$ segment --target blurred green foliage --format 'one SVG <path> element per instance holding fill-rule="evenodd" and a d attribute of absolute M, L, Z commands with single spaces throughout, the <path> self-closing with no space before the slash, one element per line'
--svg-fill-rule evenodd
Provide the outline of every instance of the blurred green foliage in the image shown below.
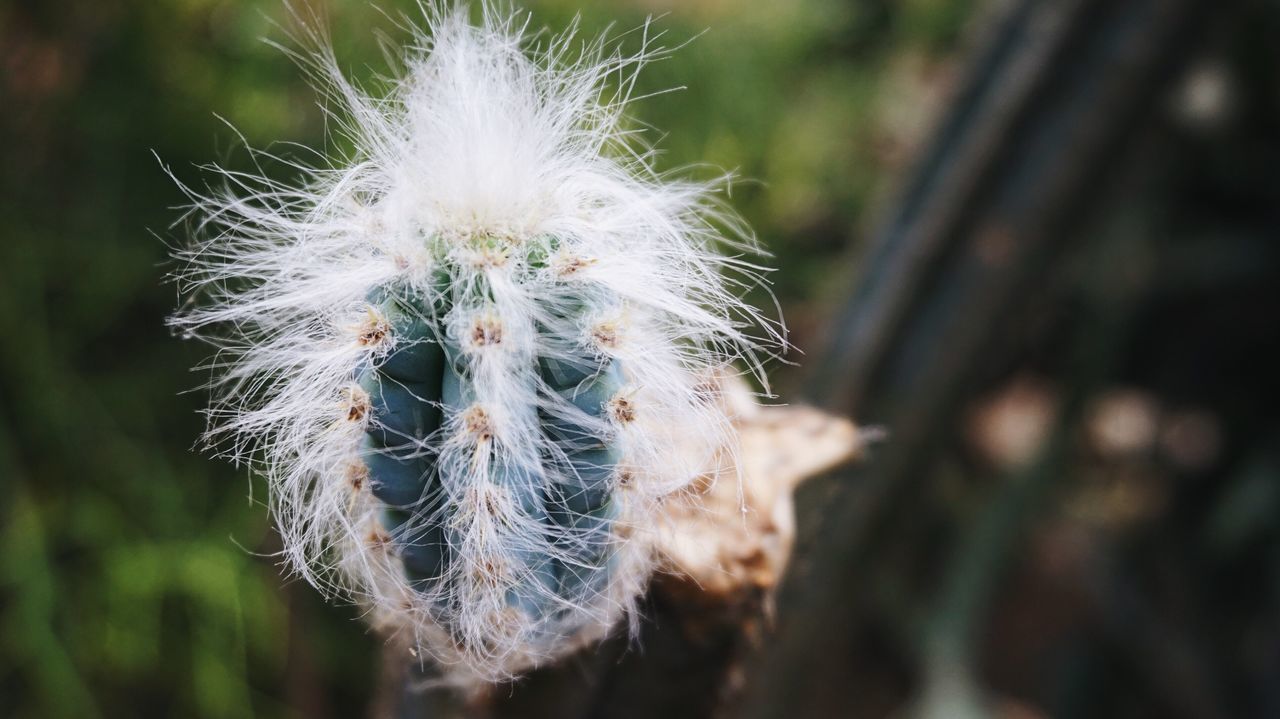
<path fill-rule="evenodd" d="M 349 716 L 361 712 L 373 688 L 378 640 L 366 632 L 354 608 L 328 606 L 309 588 L 279 576 L 261 485 L 238 469 L 192 451 L 202 427 L 203 373 L 187 371 L 208 357 L 207 349 L 169 336 L 162 320 L 177 304 L 166 245 L 182 242 L 181 197 L 160 163 L 186 183 L 205 181 L 196 164 L 215 161 L 235 168 L 249 162 L 239 140 L 300 158 L 282 142 L 325 148 L 324 116 L 298 68 L 262 38 L 286 43 L 287 13 L 279 0 L 68 0 L 58 3 L 14 0 L 0 4 L 0 129 L 4 154 L 0 183 L 0 518 L 0 714 L 17 717 L 180 716 Z M 830 268 L 849 248 L 873 205 L 928 125 L 928 116 L 951 78 L 951 57 L 972 4 L 966 0 L 628 1 L 589 4 L 552 0 L 532 4 L 536 23 L 560 28 L 581 10 L 585 33 L 633 28 L 655 13 L 666 45 L 690 44 L 643 74 L 640 95 L 682 85 L 689 90 L 649 98 L 636 107 L 637 119 L 663 130 L 664 168 L 700 161 L 739 172 L 732 199 L 777 256 L 777 288 L 802 346 L 815 327 L 815 306 L 846 277 Z M 403 40 L 389 16 L 416 13 L 412 2 L 369 4 L 356 0 L 327 7 L 338 56 L 355 77 L 369 80 L 384 67 L 375 30 Z"/>

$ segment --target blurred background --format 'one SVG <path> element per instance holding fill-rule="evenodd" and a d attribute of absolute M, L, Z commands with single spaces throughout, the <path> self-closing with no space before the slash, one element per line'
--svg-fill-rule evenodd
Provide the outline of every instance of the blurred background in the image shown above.
<path fill-rule="evenodd" d="M 560 28 L 580 11 L 585 33 L 632 28 L 657 13 L 668 45 L 690 44 L 642 74 L 640 93 L 687 86 L 636 105 L 635 118 L 662 130 L 662 168 L 703 161 L 740 173 L 731 199 L 774 255 L 774 287 L 801 353 L 771 369 L 784 401 L 811 401 L 890 431 L 866 462 L 812 482 L 800 494 L 801 541 L 793 575 L 780 593 L 776 623 L 749 670 L 745 702 L 726 716 L 1280 717 L 1280 324 L 1280 2 L 931 0 L 619 0 L 527 2 L 537 24 Z M 0 0 L 0 577 L 0 715 L 19 717 L 343 717 L 364 715 L 375 688 L 380 644 L 352 608 L 327 606 L 312 589 L 279 574 L 261 484 L 243 471 L 192 451 L 201 429 L 203 347 L 170 337 L 163 320 L 179 300 L 166 276 L 182 198 L 156 156 L 183 182 L 201 184 L 200 162 L 247 167 L 240 139 L 293 156 L 283 141 L 325 148 L 324 118 L 300 71 L 264 38 L 284 43 L 287 14 L 278 0 Z M 376 32 L 403 39 L 392 21 L 365 1 L 323 2 L 342 64 L 364 80 L 385 68 Z M 412 2 L 379 1 L 382 11 L 415 13 Z"/>

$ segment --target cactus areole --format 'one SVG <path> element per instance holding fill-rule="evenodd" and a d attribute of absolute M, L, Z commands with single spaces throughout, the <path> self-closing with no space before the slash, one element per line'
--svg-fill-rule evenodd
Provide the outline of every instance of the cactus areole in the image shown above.
<path fill-rule="evenodd" d="M 581 44 L 569 33 L 529 44 L 523 19 L 485 7 L 476 25 L 463 9 L 431 8 L 396 81 L 375 97 L 349 84 L 317 36 L 308 62 L 336 107 L 350 151 L 292 184 L 212 167 L 226 181 L 220 191 L 189 192 L 200 229 L 176 276 L 189 300 L 171 322 L 185 333 L 215 342 L 209 438 L 214 447 L 267 477 L 286 565 L 323 591 L 361 603 L 373 623 L 438 663 L 446 680 L 470 686 L 504 680 L 600 638 L 631 611 L 655 566 L 652 544 L 664 500 L 733 458 L 734 432 L 715 391 L 717 378 L 735 360 L 758 373 L 758 357 L 778 345 L 778 329 L 738 297 L 740 289 L 758 283 L 760 269 L 739 259 L 754 244 L 740 222 L 716 199 L 724 181 L 694 182 L 661 177 L 650 167 L 652 152 L 623 121 L 635 70 L 662 51 L 648 42 L 636 56 L 623 56 L 603 41 Z"/>

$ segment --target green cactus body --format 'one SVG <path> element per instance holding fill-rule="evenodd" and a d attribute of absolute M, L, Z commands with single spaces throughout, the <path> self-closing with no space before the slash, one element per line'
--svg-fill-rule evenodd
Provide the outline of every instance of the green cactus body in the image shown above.
<path fill-rule="evenodd" d="M 399 287 L 382 287 L 368 296 L 371 315 L 377 318 L 374 344 L 388 343 L 392 349 L 372 358 L 357 372 L 357 383 L 368 399 L 368 416 L 359 454 L 368 470 L 368 491 L 385 506 L 379 517 L 411 587 L 434 600 L 444 626 L 466 596 L 448 586 L 476 568 L 459 566 L 459 562 L 476 560 L 456 516 L 462 509 L 482 511 L 485 492 L 497 492 L 513 503 L 515 529 L 501 558 L 514 565 L 490 578 L 510 607 L 526 615 L 525 624 L 549 635 L 567 629 L 556 624 L 567 608 L 584 604 L 604 590 L 609 576 L 614 524 L 618 517 L 617 479 L 624 452 L 614 427 L 617 402 L 626 395 L 622 363 L 565 335 L 585 336 L 586 310 L 599 296 L 575 295 L 570 285 L 542 320 L 527 323 L 535 338 L 521 357 L 530 364 L 528 396 L 540 399 L 516 410 L 519 420 L 537 425 L 537 457 L 496 451 L 477 391 L 473 359 L 446 330 L 453 313 L 486 306 L 491 293 L 482 281 L 456 287 L 457 267 L 445 263 L 430 293 Z M 441 461 L 441 448 L 453 431 L 476 434 L 467 469 Z M 555 241 L 533 243 L 518 268 L 529 273 L 547 273 Z M 476 325 L 474 341 L 500 343 L 507 319 L 495 315 L 490 328 Z"/>

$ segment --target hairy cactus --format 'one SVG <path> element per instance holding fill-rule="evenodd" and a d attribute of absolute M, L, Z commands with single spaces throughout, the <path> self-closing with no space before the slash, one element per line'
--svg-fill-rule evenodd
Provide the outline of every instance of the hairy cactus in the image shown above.
<path fill-rule="evenodd" d="M 458 10 L 429 11 L 428 25 L 389 94 L 374 98 L 348 84 L 323 49 L 313 65 L 345 112 L 344 130 L 357 150 L 335 166 L 312 170 L 299 188 L 227 171 L 224 191 L 191 194 L 205 238 L 180 256 L 187 263 L 178 277 L 193 300 L 173 324 L 217 343 L 210 439 L 267 476 L 288 565 L 319 588 L 363 603 L 377 626 L 401 635 L 445 666 L 447 679 L 461 683 L 500 681 L 599 637 L 631 610 L 655 563 L 650 543 L 662 502 L 734 451 L 730 425 L 710 390 L 713 376 L 737 358 L 758 370 L 756 333 L 777 340 L 772 327 L 736 293 L 758 277 L 756 267 L 718 253 L 718 247 L 752 248 L 739 223 L 713 200 L 718 184 L 673 181 L 654 174 L 649 153 L 620 122 L 634 72 L 656 49 L 626 59 L 597 41 L 569 59 L 570 33 L 529 50 L 520 23 L 487 7 L 478 26 Z"/>

